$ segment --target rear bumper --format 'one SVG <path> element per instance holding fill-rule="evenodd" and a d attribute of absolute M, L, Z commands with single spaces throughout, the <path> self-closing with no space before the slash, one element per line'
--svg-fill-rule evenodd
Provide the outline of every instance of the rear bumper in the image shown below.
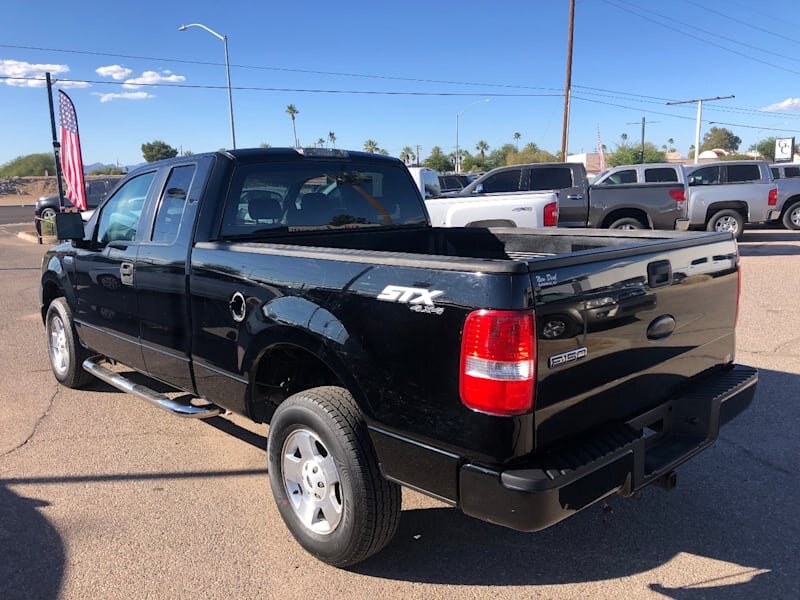
<path fill-rule="evenodd" d="M 778 220 L 781 216 L 781 212 L 782 211 L 773 209 L 774 210 L 769 210 L 767 220 L 770 221 Z"/>
<path fill-rule="evenodd" d="M 623 427 L 583 440 L 557 455 L 549 456 L 526 468 L 501 471 L 476 464 L 466 464 L 461 467 L 459 479 L 459 504 L 464 513 L 480 519 L 522 531 L 541 530 L 614 493 L 629 495 L 657 480 L 713 443 L 718 436 L 720 427 L 747 408 L 753 399 L 758 377 L 756 369 L 738 365 L 733 368 L 714 375 L 680 396 L 625 423 Z"/>
<path fill-rule="evenodd" d="M 674 229 L 680 231 L 688 231 L 690 226 L 690 220 L 687 218 L 679 218 L 675 220 Z"/>

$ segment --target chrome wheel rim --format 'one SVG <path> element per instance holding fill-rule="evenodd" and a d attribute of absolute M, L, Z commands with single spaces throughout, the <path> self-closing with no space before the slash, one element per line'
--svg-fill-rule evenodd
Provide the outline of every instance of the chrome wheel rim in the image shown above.
<path fill-rule="evenodd" d="M 50 341 L 50 355 L 52 367 L 58 375 L 62 376 L 66 374 L 69 366 L 69 353 L 67 347 L 67 341 L 65 327 L 63 322 L 60 316 L 56 315 L 50 321 L 49 333 Z"/>
<path fill-rule="evenodd" d="M 342 518 L 343 500 L 341 480 L 338 470 L 331 454 L 316 434 L 308 429 L 296 429 L 288 436 L 283 445 L 281 456 L 282 477 L 289 505 L 302 525 L 316 534 L 327 535 L 336 530 Z"/>
<path fill-rule="evenodd" d="M 41 216 L 42 219 L 45 220 L 51 219 L 55 217 L 56 212 L 52 209 L 51 208 L 47 208 L 42 211 Z"/>
<path fill-rule="evenodd" d="M 800 228 L 800 205 L 791 211 L 790 216 L 791 221 L 796 227 Z"/>
<path fill-rule="evenodd" d="M 738 221 L 734 217 L 728 216 L 723 216 L 716 221 L 715 226 L 715 230 L 718 232 L 730 232 L 736 234 L 739 228 Z"/>
<path fill-rule="evenodd" d="M 632 224 L 628 223 L 617 227 L 617 229 L 622 230 L 637 230 L 640 228 Z"/>
<path fill-rule="evenodd" d="M 562 321 L 551 321 L 546 323 L 542 331 L 542 336 L 547 339 L 553 339 L 563 335 L 566 330 L 566 324 Z"/>

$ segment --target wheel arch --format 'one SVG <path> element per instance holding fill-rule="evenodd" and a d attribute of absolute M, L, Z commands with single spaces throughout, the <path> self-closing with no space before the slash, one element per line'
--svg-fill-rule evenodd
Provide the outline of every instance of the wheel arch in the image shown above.
<path fill-rule="evenodd" d="M 622 207 L 616 206 L 603 216 L 601 228 L 607 228 L 615 221 L 622 218 L 632 218 L 636 219 L 651 229 L 653 228 L 653 223 L 648 213 L 642 208 L 631 206 L 626 206 Z"/>
<path fill-rule="evenodd" d="M 745 223 L 749 222 L 749 208 L 747 203 L 743 201 L 726 201 L 714 202 L 707 207 L 704 223 L 707 225 L 714 214 L 722 210 L 726 210 L 727 209 L 736 211 L 741 215 Z"/>

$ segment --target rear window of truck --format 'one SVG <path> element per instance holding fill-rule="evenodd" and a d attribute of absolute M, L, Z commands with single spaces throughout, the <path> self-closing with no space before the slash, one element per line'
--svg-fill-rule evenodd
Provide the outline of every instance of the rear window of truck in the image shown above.
<path fill-rule="evenodd" d="M 362 162 L 343 160 L 305 160 L 301 162 L 252 164 L 239 166 L 234 174 L 226 202 L 221 232 L 224 237 L 254 235 L 276 229 L 301 230 L 370 227 L 386 225 L 420 225 L 428 222 L 416 187 L 405 169 L 390 163 Z"/>
<path fill-rule="evenodd" d="M 735 183 L 757 181 L 761 179 L 761 175 L 759 166 L 755 164 L 751 165 L 727 165 L 727 183 Z"/>
<path fill-rule="evenodd" d="M 648 183 L 678 182 L 679 181 L 676 169 L 668 167 L 663 167 L 661 168 L 653 168 L 645 169 L 645 182 Z"/>
<path fill-rule="evenodd" d="M 571 169 L 567 167 L 545 167 L 541 168 L 532 168 L 530 172 L 529 191 L 558 190 L 571 187 L 573 186 L 572 173 Z"/>

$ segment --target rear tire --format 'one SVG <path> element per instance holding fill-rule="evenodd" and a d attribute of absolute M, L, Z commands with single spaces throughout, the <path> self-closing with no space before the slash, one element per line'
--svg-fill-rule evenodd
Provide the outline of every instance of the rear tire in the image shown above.
<path fill-rule="evenodd" d="M 628 230 L 632 230 L 647 229 L 648 227 L 636 218 L 630 217 L 626 217 L 615 220 L 611 223 L 608 228 L 611 229 Z"/>
<path fill-rule="evenodd" d="M 401 486 L 384 479 L 379 471 L 378 462 L 362 414 L 349 392 L 339 387 L 318 387 L 292 395 L 277 408 L 270 425 L 267 453 L 271 488 L 280 514 L 291 533 L 304 549 L 322 561 L 337 567 L 345 567 L 356 564 L 381 550 L 394 536 L 399 522 L 401 503 Z"/>
<path fill-rule="evenodd" d="M 744 220 L 742 216 L 738 211 L 730 209 L 723 209 L 714 214 L 708 222 L 706 229 L 711 232 L 721 232 L 728 231 L 732 233 L 736 239 L 740 238 L 743 232 L 744 226 Z"/>
<path fill-rule="evenodd" d="M 797 202 L 786 209 L 783 216 L 782 221 L 785 228 L 792 230 L 800 230 L 800 202 Z"/>
<path fill-rule="evenodd" d="M 78 340 L 70 308 L 65 298 L 59 297 L 52 301 L 48 308 L 45 321 L 45 329 L 46 341 L 51 368 L 56 379 L 63 385 L 70 388 L 79 388 L 92 381 L 92 376 L 83 369 L 82 365 L 88 354 Z"/>

